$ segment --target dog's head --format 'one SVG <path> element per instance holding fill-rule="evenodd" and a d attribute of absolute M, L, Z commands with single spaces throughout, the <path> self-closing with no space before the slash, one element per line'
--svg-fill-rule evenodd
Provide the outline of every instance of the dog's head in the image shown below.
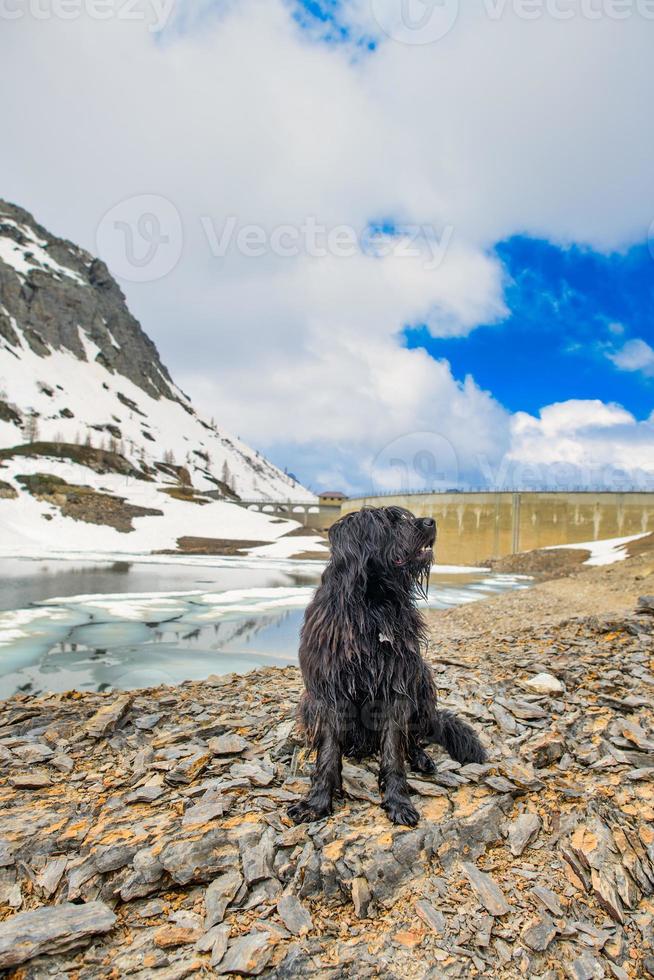
<path fill-rule="evenodd" d="M 340 567 L 350 581 L 376 579 L 392 587 L 405 588 L 413 586 L 422 592 L 426 590 L 436 536 L 436 524 L 432 518 L 417 518 L 409 511 L 400 507 L 391 506 L 383 508 L 366 508 L 343 517 L 330 528 L 329 535 L 333 564 Z"/>

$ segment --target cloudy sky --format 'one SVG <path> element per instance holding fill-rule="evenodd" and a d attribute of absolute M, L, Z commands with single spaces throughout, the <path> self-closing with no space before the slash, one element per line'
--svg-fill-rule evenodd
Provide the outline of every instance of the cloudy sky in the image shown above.
<path fill-rule="evenodd" d="M 0 0 L 0 74 L 12 96 L 4 99 L 0 195 L 31 210 L 43 224 L 104 257 L 176 379 L 200 408 L 316 488 L 369 489 L 452 485 L 654 487 L 654 133 L 651 105 L 652 0 L 449 0 L 26 0 Z"/>

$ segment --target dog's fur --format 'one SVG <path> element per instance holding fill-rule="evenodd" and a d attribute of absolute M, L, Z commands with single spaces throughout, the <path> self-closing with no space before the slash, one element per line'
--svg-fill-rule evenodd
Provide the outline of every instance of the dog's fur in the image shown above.
<path fill-rule="evenodd" d="M 333 795 L 341 793 L 342 754 L 359 758 L 378 753 L 381 804 L 392 822 L 413 826 L 420 818 L 410 799 L 405 764 L 422 773 L 434 772 L 435 765 L 422 746 L 438 742 L 460 763 L 483 762 L 486 754 L 475 732 L 455 715 L 437 709 L 433 674 L 420 653 L 427 639 L 427 627 L 416 605 L 417 598 L 426 594 L 436 532 L 434 520 L 418 519 L 402 507 L 368 508 L 341 518 L 330 530 L 331 558 L 304 619 L 299 656 L 305 689 L 300 706 L 300 720 L 311 744 L 318 752 L 309 795 L 288 808 L 294 822 L 318 820 L 331 813 Z"/>

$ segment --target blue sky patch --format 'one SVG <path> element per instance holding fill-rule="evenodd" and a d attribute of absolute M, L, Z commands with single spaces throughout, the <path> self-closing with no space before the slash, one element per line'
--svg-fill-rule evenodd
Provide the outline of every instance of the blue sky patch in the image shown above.
<path fill-rule="evenodd" d="M 294 0 L 294 9 L 293 16 L 298 24 L 325 43 L 349 43 L 369 51 L 374 51 L 377 45 L 375 40 L 371 36 L 363 35 L 354 35 L 351 26 L 343 16 L 343 12 L 341 0 Z"/>
<path fill-rule="evenodd" d="M 524 410 L 536 415 L 544 404 L 571 399 L 601 399 L 606 402 L 618 402 L 640 419 L 648 417 L 654 408 L 654 378 L 651 371 L 621 369 L 610 359 L 635 339 L 654 346 L 654 261 L 647 246 L 636 246 L 626 252 L 606 255 L 575 246 L 562 248 L 545 241 L 518 236 L 496 245 L 495 252 L 504 265 L 507 279 L 505 298 L 510 315 L 500 323 L 480 326 L 463 338 L 434 339 L 423 325 L 405 329 L 407 347 L 425 349 L 433 358 L 449 360 L 454 376 L 460 379 L 469 374 L 511 411 Z"/>

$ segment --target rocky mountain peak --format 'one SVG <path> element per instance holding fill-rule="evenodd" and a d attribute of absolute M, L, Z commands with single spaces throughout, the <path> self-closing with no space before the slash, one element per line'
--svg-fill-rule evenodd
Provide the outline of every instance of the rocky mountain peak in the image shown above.
<path fill-rule="evenodd" d="M 104 262 L 70 242 L 53 235 L 22 208 L 0 200 L 0 450 L 31 445 L 54 446 L 49 455 L 61 458 L 60 446 L 67 446 L 67 459 L 80 456 L 69 447 L 99 449 L 124 458 L 128 466 L 149 474 L 156 472 L 177 480 L 183 470 L 185 483 L 225 498 L 305 500 L 311 495 L 293 479 L 241 441 L 200 416 L 173 381 L 156 348 L 127 307 L 125 296 Z"/>
<path fill-rule="evenodd" d="M 19 324 L 25 339 L 34 352 L 45 357 L 53 350 L 67 350 L 80 360 L 88 360 L 88 353 L 80 333 L 84 333 L 96 348 L 95 359 L 109 371 L 123 375 L 154 398 L 162 397 L 180 400 L 180 393 L 175 390 L 168 371 L 161 361 L 156 347 L 129 311 L 124 294 L 104 263 L 70 242 L 53 236 L 25 210 L 0 199 L 0 335 L 9 345 L 17 346 L 18 338 L 14 323 Z"/>

